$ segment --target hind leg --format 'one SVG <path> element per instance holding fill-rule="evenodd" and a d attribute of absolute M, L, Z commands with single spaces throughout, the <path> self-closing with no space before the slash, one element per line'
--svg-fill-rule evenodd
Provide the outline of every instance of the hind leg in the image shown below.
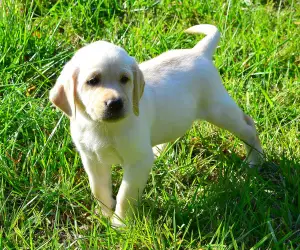
<path fill-rule="evenodd" d="M 247 153 L 247 160 L 251 167 L 261 165 L 263 162 L 263 152 L 256 130 L 255 125 L 253 121 L 248 115 L 244 114 L 241 110 L 227 94 L 226 97 L 222 99 L 221 98 L 214 102 L 209 105 L 209 109 L 206 115 L 205 120 L 219 127 L 227 130 L 242 140 L 245 144 L 246 149 Z"/>

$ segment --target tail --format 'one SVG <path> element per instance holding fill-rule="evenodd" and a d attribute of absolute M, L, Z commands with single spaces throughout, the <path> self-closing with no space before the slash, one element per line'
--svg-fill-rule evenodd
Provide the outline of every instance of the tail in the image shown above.
<path fill-rule="evenodd" d="M 199 34 L 203 33 L 207 36 L 201 40 L 193 49 L 197 50 L 200 54 L 201 51 L 206 57 L 211 59 L 213 55 L 219 41 L 220 37 L 220 33 L 216 26 L 207 24 L 203 24 L 199 25 L 196 25 L 191 27 L 184 31 L 184 32 L 192 34 Z"/>

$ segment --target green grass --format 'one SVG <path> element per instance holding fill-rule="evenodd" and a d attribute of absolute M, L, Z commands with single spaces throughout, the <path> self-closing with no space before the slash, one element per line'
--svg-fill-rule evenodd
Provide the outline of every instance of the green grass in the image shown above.
<path fill-rule="evenodd" d="M 0 249 L 300 249 L 300 135 L 299 131 L 300 101 L 299 66 L 300 60 L 300 10 L 298 1 L 223 1 L 219 0 L 155 1 L 80 0 L 76 1 L 56 0 L 14 1 L 0 1 L 0 218 Z M 154 57 L 170 49 L 192 47 L 203 37 L 184 34 L 183 30 L 197 23 L 209 23 L 217 25 L 222 35 L 215 57 L 215 62 L 221 73 L 226 88 L 243 110 L 254 118 L 267 156 L 267 162 L 260 172 L 246 167 L 241 160 L 246 156 L 241 141 L 224 131 L 205 123 L 197 123 L 163 155 L 156 161 L 134 224 L 121 231 L 114 231 L 106 220 L 95 213 L 96 203 L 90 192 L 88 181 L 79 157 L 70 138 L 68 119 L 49 104 L 48 94 L 63 65 L 77 49 L 87 43 L 101 39 L 110 41 L 123 47 L 140 62 Z M 115 165 L 113 173 L 115 195 L 122 175 L 121 168 Z"/>

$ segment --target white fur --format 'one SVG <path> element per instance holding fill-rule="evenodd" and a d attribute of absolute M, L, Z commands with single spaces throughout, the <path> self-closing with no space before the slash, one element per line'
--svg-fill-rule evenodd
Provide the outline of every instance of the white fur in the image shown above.
<path fill-rule="evenodd" d="M 109 217 L 116 204 L 115 212 L 112 219 L 115 226 L 122 226 L 122 221 L 130 212 L 130 206 L 134 206 L 140 198 L 147 181 L 154 159 L 152 147 L 174 140 L 183 135 L 191 126 L 195 120 L 206 120 L 233 133 L 245 142 L 248 154 L 248 160 L 251 165 L 262 164 L 262 150 L 256 132 L 253 121 L 241 111 L 229 95 L 222 84 L 219 74 L 212 61 L 212 56 L 218 42 L 220 35 L 216 27 L 211 25 L 198 25 L 192 27 L 185 32 L 190 33 L 204 33 L 208 35 L 203 39 L 192 49 L 176 50 L 169 51 L 153 59 L 140 64 L 139 67 L 143 74 L 145 81 L 145 89 L 139 103 L 139 116 L 134 114 L 132 108 L 132 82 L 126 87 L 118 87 L 113 77 L 126 67 L 131 78 L 133 74 L 130 70 L 134 60 L 121 48 L 106 42 L 96 42 L 85 47 L 75 54 L 70 63 L 79 69 L 76 90 L 80 105 L 75 100 L 76 110 L 75 114 L 71 118 L 71 134 L 74 142 L 81 155 L 84 167 L 88 175 L 92 192 L 101 203 L 102 212 Z M 116 122 L 105 122 L 101 120 L 102 106 L 97 104 L 104 98 L 102 94 L 107 88 L 114 94 L 125 98 L 126 117 Z M 112 197 L 110 168 L 112 164 L 122 164 L 125 171 L 116 202 Z M 83 91 L 83 86 L 90 71 L 101 69 L 104 81 L 102 90 L 94 90 Z M 66 74 L 72 74 L 72 70 L 67 70 L 60 76 L 64 78 Z M 160 151 L 155 149 L 156 154 Z M 52 95 L 56 94 L 54 89 Z"/>

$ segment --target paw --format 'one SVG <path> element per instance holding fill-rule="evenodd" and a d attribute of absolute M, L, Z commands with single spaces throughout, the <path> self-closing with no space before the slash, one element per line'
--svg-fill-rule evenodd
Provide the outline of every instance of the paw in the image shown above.
<path fill-rule="evenodd" d="M 113 215 L 114 211 L 110 209 L 106 208 L 101 208 L 101 212 L 102 216 L 107 217 L 105 218 L 109 218 Z"/>
<path fill-rule="evenodd" d="M 155 159 L 157 159 L 164 151 L 167 146 L 167 143 L 163 144 L 160 144 L 153 147 L 152 149 Z"/>
<path fill-rule="evenodd" d="M 115 214 L 114 214 L 111 219 L 111 225 L 113 228 L 118 229 L 125 228 L 126 226 L 126 225 L 122 219 Z"/>
<path fill-rule="evenodd" d="M 252 159 L 247 160 L 248 163 L 250 168 L 259 168 L 263 165 L 264 161 L 263 155 L 258 155 L 255 157 L 250 158 Z"/>
<path fill-rule="evenodd" d="M 114 209 L 116 205 L 116 203 L 115 199 L 112 199 L 109 206 L 106 206 L 100 202 L 99 203 L 100 208 L 101 212 L 101 213 L 104 217 L 108 218 L 112 217 L 112 216 L 114 213 Z M 98 209 L 97 213 L 99 213 L 100 214 Z"/>

